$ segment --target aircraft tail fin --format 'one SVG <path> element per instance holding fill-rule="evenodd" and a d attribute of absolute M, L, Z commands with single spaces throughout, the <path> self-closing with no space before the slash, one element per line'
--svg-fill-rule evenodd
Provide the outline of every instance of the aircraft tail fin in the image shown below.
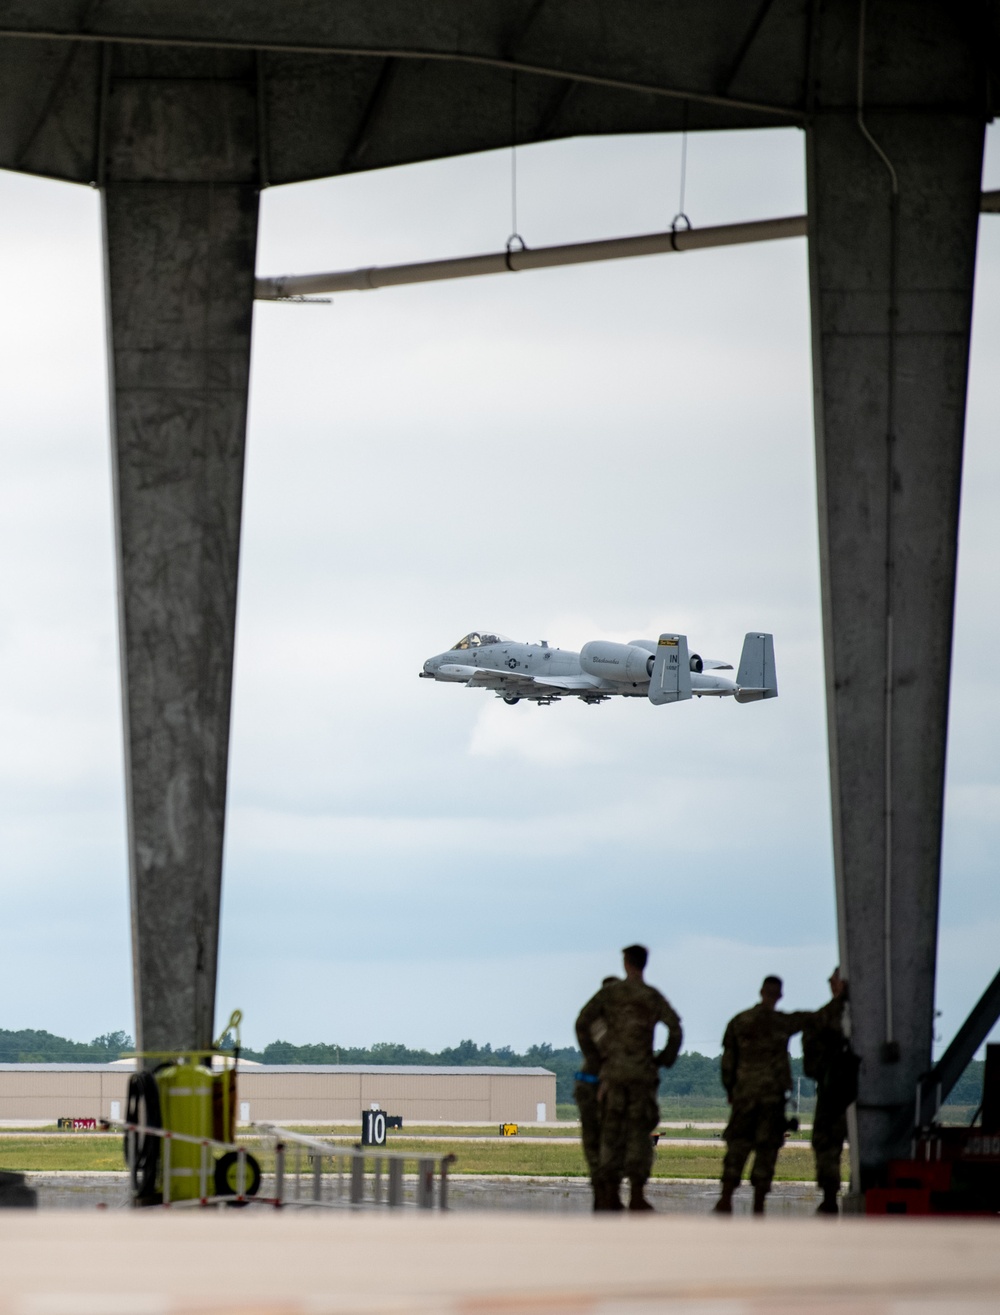
<path fill-rule="evenodd" d="M 736 682 L 737 688 L 736 701 L 742 703 L 778 697 L 773 640 L 772 634 L 748 633 L 745 637 Z"/>
<path fill-rule="evenodd" d="M 692 691 L 690 660 L 686 635 L 662 634 L 657 643 L 651 674 L 648 695 L 650 701 L 656 705 L 691 699 Z"/>

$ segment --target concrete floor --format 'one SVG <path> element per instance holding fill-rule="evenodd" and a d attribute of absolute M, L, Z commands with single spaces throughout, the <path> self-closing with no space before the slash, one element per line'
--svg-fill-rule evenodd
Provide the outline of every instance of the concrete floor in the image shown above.
<path fill-rule="evenodd" d="M 373 1214 L 259 1211 L 204 1212 L 6 1212 L 0 1228 L 0 1315 L 766 1315 L 996 1315 L 1000 1310 L 1000 1236 L 993 1222 L 896 1220 L 753 1220 L 659 1216 L 577 1217 L 506 1212 Z"/>

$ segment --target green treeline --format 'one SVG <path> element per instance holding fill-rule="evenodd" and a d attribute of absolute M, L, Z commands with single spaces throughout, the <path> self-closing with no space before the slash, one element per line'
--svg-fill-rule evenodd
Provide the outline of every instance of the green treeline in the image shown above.
<path fill-rule="evenodd" d="M 74 1042 L 47 1032 L 31 1030 L 9 1031 L 0 1029 L 0 1063 L 27 1063 L 92 1062 L 105 1063 L 118 1060 L 124 1052 L 131 1051 L 134 1044 L 131 1036 L 121 1031 L 105 1034 L 87 1043 Z"/>
<path fill-rule="evenodd" d="M 244 1057 L 265 1064 L 346 1064 L 462 1066 L 544 1067 L 557 1074 L 557 1102 L 565 1103 L 573 1100 L 574 1075 L 582 1061 L 576 1047 L 555 1048 L 546 1043 L 530 1046 L 522 1054 L 507 1046 L 478 1045 L 469 1039 L 437 1052 L 409 1048 L 401 1043 L 379 1042 L 370 1047 L 350 1047 L 327 1043 L 297 1045 L 281 1040 L 269 1043 L 262 1050 L 244 1049 Z M 108 1062 L 133 1049 L 132 1037 L 122 1031 L 105 1034 L 88 1043 L 73 1042 L 43 1031 L 0 1031 L 0 1063 Z M 674 1067 L 661 1073 L 660 1098 L 676 1098 L 691 1104 L 724 1102 L 725 1095 L 719 1077 L 719 1059 L 696 1052 L 681 1053 Z M 984 1061 L 972 1061 L 949 1097 L 948 1105 L 976 1107 L 981 1099 Z M 813 1083 L 803 1077 L 800 1094 L 805 1098 L 814 1096 Z M 792 1059 L 793 1082 L 802 1077 L 801 1059 Z"/>
<path fill-rule="evenodd" d="M 488 1043 L 481 1046 L 470 1040 L 463 1040 L 457 1046 L 445 1048 L 439 1052 L 409 1048 L 400 1043 L 381 1042 L 369 1047 L 349 1047 L 323 1043 L 299 1046 L 283 1041 L 270 1042 L 262 1051 L 244 1050 L 244 1056 L 265 1064 L 352 1064 L 451 1066 L 542 1067 L 557 1073 L 557 1101 L 572 1101 L 573 1074 L 580 1068 L 581 1056 L 576 1047 L 554 1048 L 546 1043 L 529 1047 L 521 1054 L 507 1046 L 494 1048 Z"/>

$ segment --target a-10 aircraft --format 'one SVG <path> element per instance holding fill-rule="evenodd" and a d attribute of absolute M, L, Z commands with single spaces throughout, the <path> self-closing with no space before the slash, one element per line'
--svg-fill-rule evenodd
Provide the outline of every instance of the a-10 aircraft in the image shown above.
<path fill-rule="evenodd" d="M 647 697 L 654 704 L 672 703 L 696 697 L 734 697 L 740 704 L 778 697 L 772 634 L 747 633 L 735 680 L 714 673 L 733 669 L 731 663 L 690 653 L 685 634 L 661 634 L 658 640 L 637 639 L 625 644 L 603 641 L 590 641 L 578 652 L 551 648 L 546 640 L 538 644 L 519 643 L 497 633 L 471 632 L 446 652 L 427 659 L 419 677 L 492 690 L 510 706 L 526 699 L 545 706 L 568 696 L 592 705 L 614 697 Z"/>

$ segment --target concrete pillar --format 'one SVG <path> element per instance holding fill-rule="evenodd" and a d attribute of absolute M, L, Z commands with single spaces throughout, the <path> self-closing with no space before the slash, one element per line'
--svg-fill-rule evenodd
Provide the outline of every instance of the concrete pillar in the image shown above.
<path fill-rule="evenodd" d="M 251 70 L 216 55 L 123 48 L 110 54 L 102 107 L 102 165 L 126 766 L 137 1044 L 147 1050 L 207 1045 L 213 1029 L 257 213 L 256 93 Z"/>
<path fill-rule="evenodd" d="M 810 264 L 820 536 L 835 859 L 842 966 L 850 983 L 852 1040 L 863 1061 L 852 1143 L 854 1190 L 876 1181 L 889 1158 L 908 1152 L 907 1108 L 931 1059 L 943 793 L 962 450 L 984 119 L 972 54 L 953 10 L 931 3 L 869 4 L 862 55 L 865 135 L 857 116 L 859 25 L 865 7 L 837 0 L 817 6 L 811 78 L 813 113 L 807 135 Z"/>

